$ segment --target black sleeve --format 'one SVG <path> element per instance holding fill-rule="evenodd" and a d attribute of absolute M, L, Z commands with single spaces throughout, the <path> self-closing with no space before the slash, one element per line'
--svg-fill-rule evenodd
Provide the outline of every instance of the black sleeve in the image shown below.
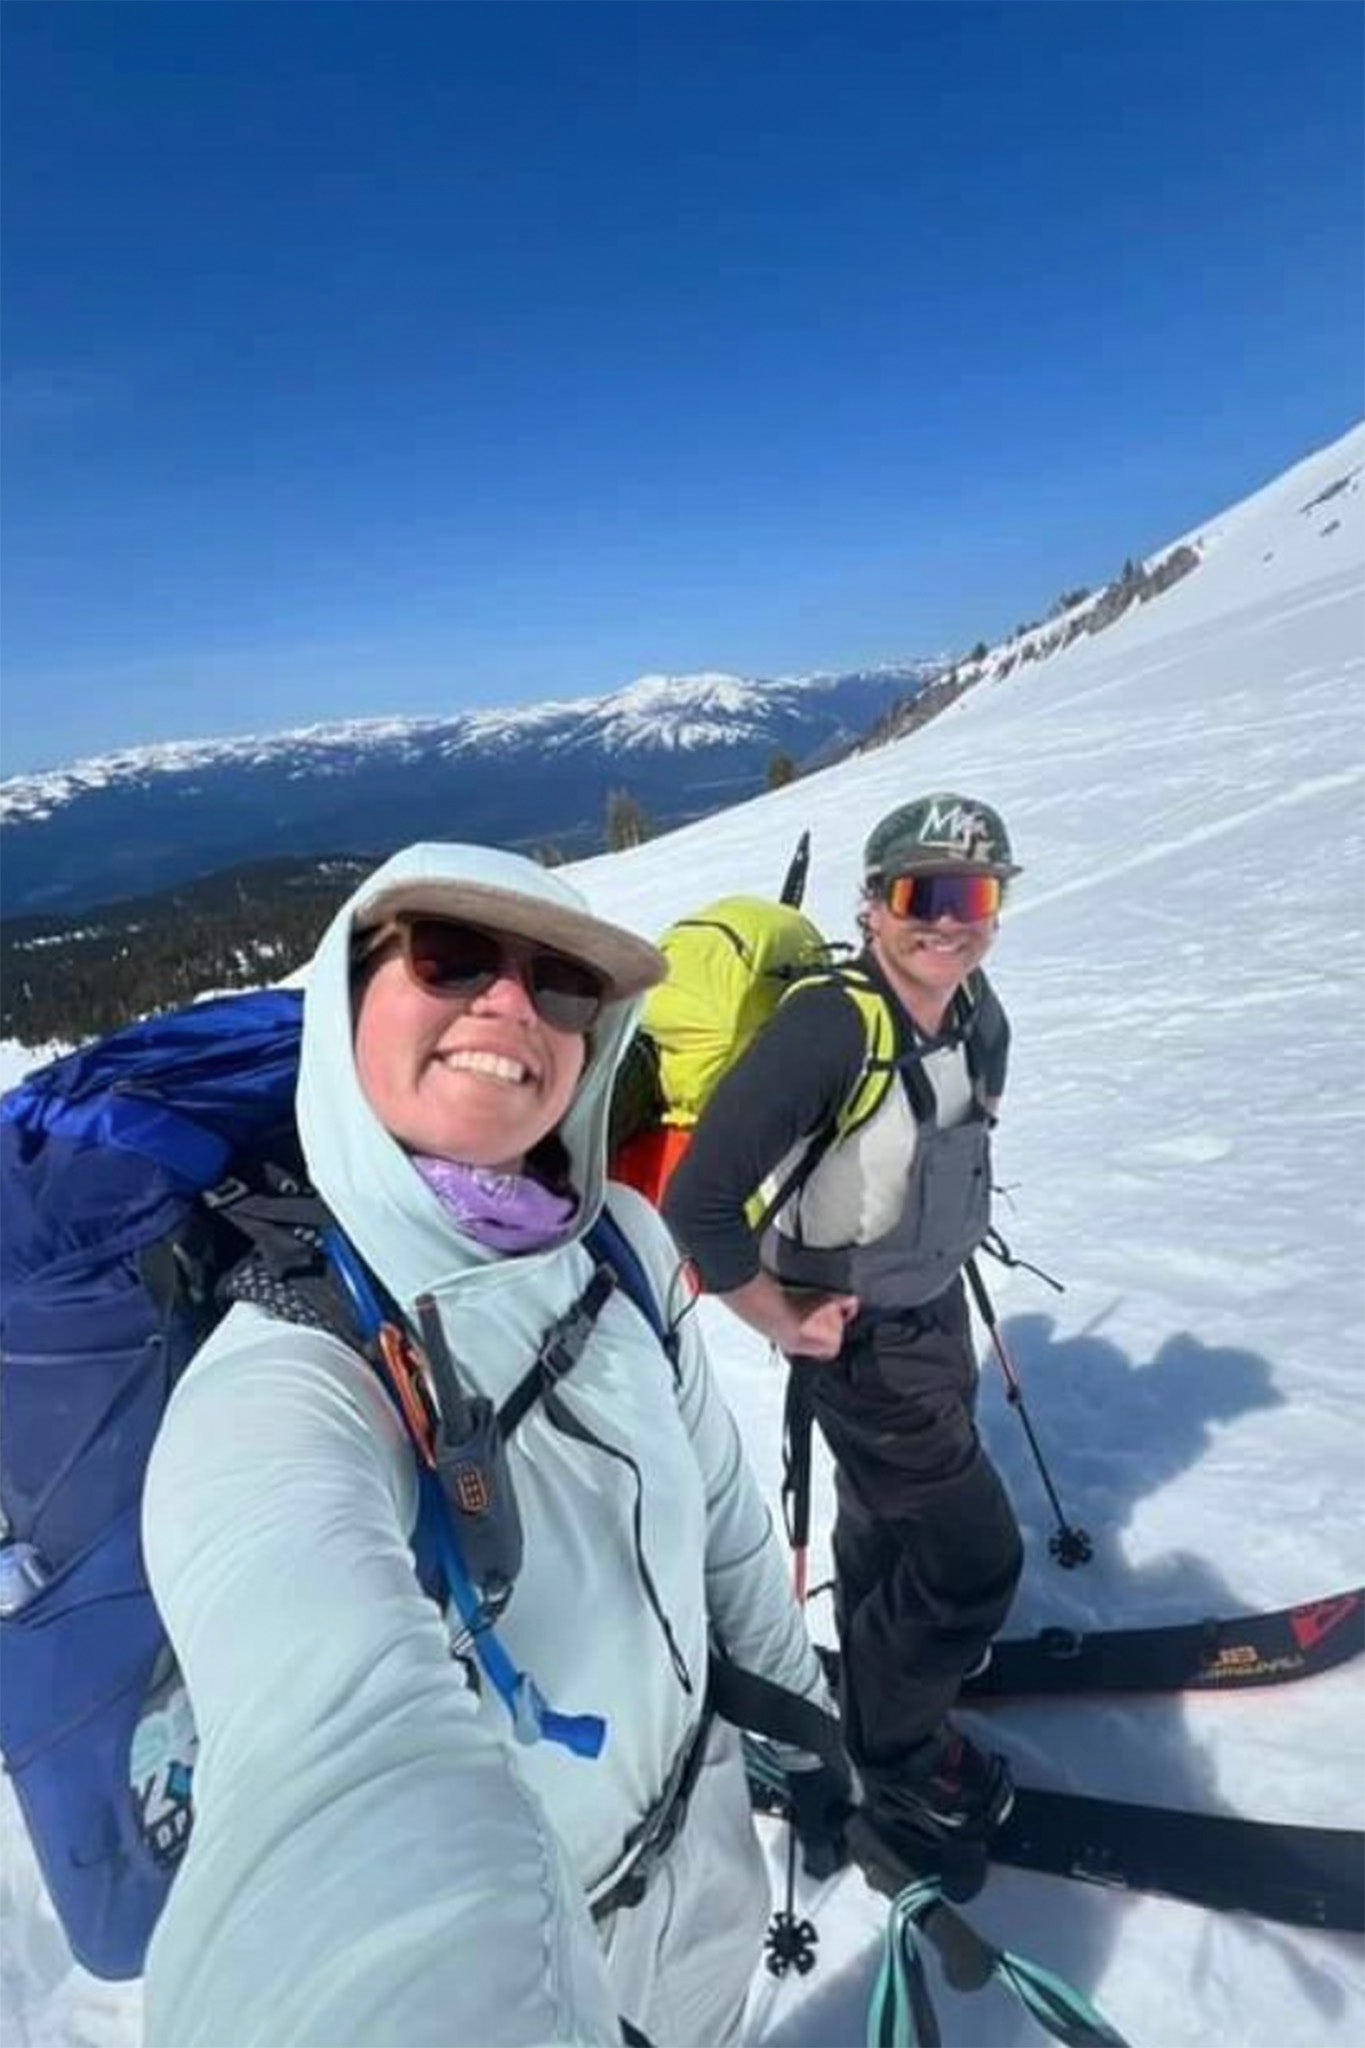
<path fill-rule="evenodd" d="M 835 986 L 819 986 L 790 995 L 744 1056 L 718 1086 L 695 1129 L 689 1149 L 671 1179 L 664 1201 L 664 1215 L 681 1248 L 694 1261 L 704 1285 L 713 1292 L 728 1292 L 745 1284 L 759 1269 L 758 1245 L 744 1213 L 746 1202 L 770 1172 L 802 1138 L 820 1131 L 837 1113 L 861 1074 L 866 1049 L 864 1027 L 855 1005 Z"/>

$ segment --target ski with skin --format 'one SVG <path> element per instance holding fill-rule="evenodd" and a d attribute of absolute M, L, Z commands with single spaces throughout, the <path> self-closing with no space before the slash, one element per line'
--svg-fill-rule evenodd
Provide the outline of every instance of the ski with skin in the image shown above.
<path fill-rule="evenodd" d="M 997 1640 L 988 1669 L 962 1686 L 961 1701 L 977 1706 L 1017 1697 L 1119 1692 L 1233 1692 L 1288 1683 L 1322 1674 L 1365 1652 L 1365 1591 L 1355 1590 L 1299 1606 L 1230 1619 L 1215 1619 L 1142 1628 L 1088 1631 L 1046 1628 L 1034 1636 Z M 838 1684 L 838 1652 L 821 1650 L 832 1683 Z"/>
<path fill-rule="evenodd" d="M 1017 1786 L 1011 1813 L 989 1843 L 926 1834 L 914 1869 L 887 1855 L 860 1815 L 849 1826 L 850 1845 L 869 1882 L 892 1896 L 913 1874 L 937 1874 L 949 1898 L 969 1899 L 985 1878 L 988 1861 L 1113 1888 L 1161 1894 L 1216 1910 L 1241 1911 L 1287 1924 L 1355 1932 L 1365 1931 L 1365 1835 L 1358 1831 L 1300 1826 Z M 1339 1667 L 1365 1650 L 1365 1593 L 1355 1590 L 1326 1599 L 1244 1617 L 1144 1628 L 1073 1633 L 1059 1630 L 998 1642 L 988 1670 L 963 1688 L 962 1700 L 985 1706 L 1015 1698 L 1130 1692 L 1239 1691 L 1296 1681 Z M 751 1792 L 759 1810 L 783 1812 L 782 1793 L 751 1756 Z M 832 1683 L 838 1683 L 838 1653 L 821 1650 Z"/>
<path fill-rule="evenodd" d="M 914 1831 L 901 1824 L 893 1852 L 859 1809 L 847 1829 L 848 1850 L 870 1884 L 892 1898 L 915 1877 L 934 1876 L 948 1898 L 963 1902 L 976 1895 L 992 1862 L 1109 1888 L 1162 1895 L 1216 1911 L 1235 1911 L 1291 1925 L 1351 1932 L 1365 1931 L 1365 1835 L 1359 1831 L 1267 1822 L 1234 1815 L 1197 1812 L 1018 1786 L 1010 1814 L 988 1842 L 926 1831 L 913 1855 Z M 750 1793 L 757 1811 L 783 1815 L 787 1804 L 768 1772 L 755 1776 L 751 1759 Z"/>
<path fill-rule="evenodd" d="M 1013 1809 L 988 1846 L 991 1861 L 1105 1886 L 1164 1895 L 1220 1911 L 1237 1911 L 1292 1925 L 1357 1932 L 1365 1930 L 1365 1834 L 1355 1830 L 1300 1826 L 1018 1787 Z"/>

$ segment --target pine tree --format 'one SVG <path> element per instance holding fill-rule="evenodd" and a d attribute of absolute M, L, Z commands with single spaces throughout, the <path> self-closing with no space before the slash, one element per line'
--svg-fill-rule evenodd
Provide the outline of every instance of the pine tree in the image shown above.
<path fill-rule="evenodd" d="M 617 789 L 608 795 L 606 817 L 606 841 L 609 851 L 618 851 L 641 845 L 652 836 L 652 827 L 646 812 L 635 797 L 626 789 Z"/>

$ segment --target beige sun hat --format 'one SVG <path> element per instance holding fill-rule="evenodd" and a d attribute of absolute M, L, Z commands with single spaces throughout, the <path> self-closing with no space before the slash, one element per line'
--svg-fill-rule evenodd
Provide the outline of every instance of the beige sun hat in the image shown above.
<path fill-rule="evenodd" d="M 449 843 L 413 845 L 384 863 L 358 895 L 351 921 L 355 938 L 392 922 L 401 912 L 460 919 L 484 929 L 535 942 L 587 964 L 604 977 L 609 1002 L 637 997 L 667 976 L 667 961 L 657 948 L 636 933 L 593 915 L 581 893 L 560 875 L 523 856 L 495 848 Z"/>

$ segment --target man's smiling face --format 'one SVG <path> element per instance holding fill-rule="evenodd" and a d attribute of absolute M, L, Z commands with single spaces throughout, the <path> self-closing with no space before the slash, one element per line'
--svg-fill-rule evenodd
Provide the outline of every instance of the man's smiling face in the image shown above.
<path fill-rule="evenodd" d="M 975 922 L 963 922 L 948 914 L 927 922 L 913 917 L 897 918 L 880 897 L 873 897 L 865 908 L 865 923 L 874 954 L 894 986 L 900 986 L 916 1015 L 922 1006 L 927 1013 L 945 1010 L 954 993 L 988 954 L 999 924 L 995 915 Z"/>

